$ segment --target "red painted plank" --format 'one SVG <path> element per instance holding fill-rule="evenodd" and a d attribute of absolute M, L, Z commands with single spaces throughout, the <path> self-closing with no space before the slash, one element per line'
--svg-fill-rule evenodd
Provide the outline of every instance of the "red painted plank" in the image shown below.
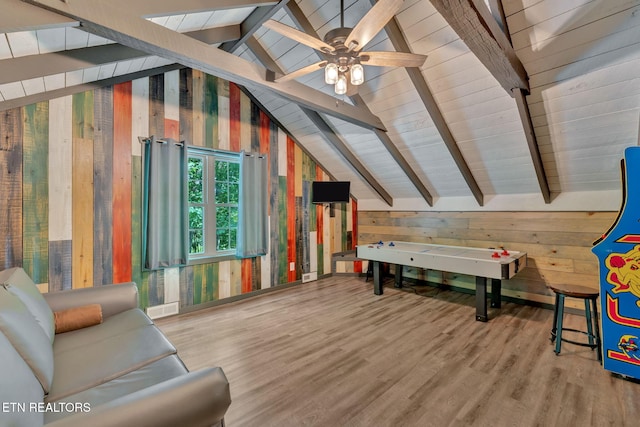
<path fill-rule="evenodd" d="M 241 96 L 241 92 L 237 85 L 233 83 L 229 83 L 229 93 L 230 103 L 229 107 L 230 145 L 230 151 L 239 152 L 241 145 L 240 141 L 241 137 L 241 104 L 240 100 Z"/>
<path fill-rule="evenodd" d="M 113 246 L 113 283 L 127 282 L 132 280 L 132 151 L 131 147 L 132 135 L 132 86 L 131 82 L 114 85 L 113 96 L 114 101 L 113 134 L 113 234 L 112 242 Z"/>
<path fill-rule="evenodd" d="M 268 116 L 260 109 L 260 126 L 259 139 L 260 153 L 270 155 L 271 122 Z M 267 173 L 267 177 L 271 177 L 271 161 L 266 164 L 268 169 Z M 268 179 L 268 194 L 271 194 L 271 181 L 272 180 Z M 268 215 L 270 215 L 270 207 L 272 206 L 268 206 Z"/>
<path fill-rule="evenodd" d="M 171 138 L 177 141 L 179 141 L 180 136 L 179 133 L 179 121 L 165 118 L 164 120 L 165 134 L 164 136 L 167 138 Z"/>
<path fill-rule="evenodd" d="M 291 270 L 290 265 L 296 261 L 296 214 L 295 191 L 295 142 L 287 135 L 287 223 L 288 260 L 288 281 L 292 282 L 296 280 L 296 269 Z"/>
<path fill-rule="evenodd" d="M 252 291 L 253 272 L 252 271 L 252 258 L 244 258 L 241 262 L 241 293 L 244 294 Z"/>

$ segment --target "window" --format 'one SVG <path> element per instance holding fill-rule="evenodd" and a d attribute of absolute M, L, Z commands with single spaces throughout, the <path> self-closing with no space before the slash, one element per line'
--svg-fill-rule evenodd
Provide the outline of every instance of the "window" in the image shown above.
<path fill-rule="evenodd" d="M 236 239 L 238 227 L 238 217 L 240 182 L 240 175 L 239 154 L 229 154 L 198 148 L 189 148 L 188 157 L 188 198 L 189 220 L 189 255 L 190 259 L 206 258 L 223 255 L 231 255 L 236 253 Z"/>

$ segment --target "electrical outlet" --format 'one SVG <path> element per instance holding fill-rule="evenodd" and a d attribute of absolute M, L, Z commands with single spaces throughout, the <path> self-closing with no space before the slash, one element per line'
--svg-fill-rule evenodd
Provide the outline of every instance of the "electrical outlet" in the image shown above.
<path fill-rule="evenodd" d="M 290 262 L 289 269 L 290 267 L 290 271 L 295 271 L 295 262 Z"/>

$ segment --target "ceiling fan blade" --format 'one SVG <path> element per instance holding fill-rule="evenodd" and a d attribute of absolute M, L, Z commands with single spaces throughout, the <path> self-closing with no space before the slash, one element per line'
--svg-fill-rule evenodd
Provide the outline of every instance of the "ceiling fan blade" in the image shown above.
<path fill-rule="evenodd" d="M 324 51 L 333 52 L 335 48 L 321 40 L 311 36 L 299 30 L 274 20 L 268 20 L 262 24 L 267 28 L 276 32 L 286 37 L 320 51 Z"/>
<path fill-rule="evenodd" d="M 378 34 L 386 24 L 398 11 L 403 4 L 403 0 L 379 0 L 359 22 L 353 29 L 345 41 L 345 46 L 352 51 L 359 51 Z"/>
<path fill-rule="evenodd" d="M 364 65 L 382 66 L 411 67 L 419 67 L 423 65 L 427 57 L 426 55 L 402 52 L 372 51 L 368 51 L 360 54 L 359 58 Z"/>
<path fill-rule="evenodd" d="M 283 76 L 279 77 L 274 80 L 276 83 L 283 82 L 297 78 L 315 71 L 323 68 L 327 63 L 327 61 L 320 61 L 297 70 Z"/>

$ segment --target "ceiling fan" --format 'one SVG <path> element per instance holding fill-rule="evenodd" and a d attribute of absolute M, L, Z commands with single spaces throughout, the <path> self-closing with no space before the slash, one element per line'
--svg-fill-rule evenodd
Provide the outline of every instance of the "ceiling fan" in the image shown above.
<path fill-rule="evenodd" d="M 341 0 L 340 27 L 329 31 L 322 40 L 289 26 L 274 20 L 268 20 L 263 25 L 269 29 L 289 38 L 319 51 L 325 59 L 274 79 L 275 82 L 281 82 L 297 78 L 320 69 L 325 68 L 325 83 L 334 84 L 336 94 L 345 94 L 347 90 L 347 77 L 352 85 L 357 86 L 364 82 L 364 72 L 362 64 L 375 66 L 420 67 L 426 59 L 426 55 L 401 52 L 375 51 L 361 51 L 366 46 L 398 11 L 403 4 L 403 0 L 379 0 L 358 23 L 354 28 L 344 27 L 344 0 Z"/>

